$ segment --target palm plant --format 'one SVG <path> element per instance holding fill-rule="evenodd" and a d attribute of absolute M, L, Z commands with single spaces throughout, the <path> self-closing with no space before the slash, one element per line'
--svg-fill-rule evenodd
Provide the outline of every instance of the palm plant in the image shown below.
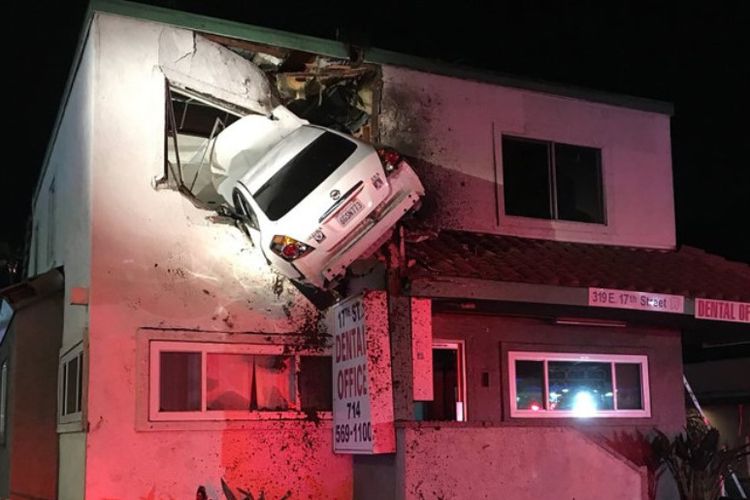
<path fill-rule="evenodd" d="M 671 472 L 677 485 L 681 500 L 716 500 L 720 497 L 722 481 L 731 473 L 733 467 L 750 454 L 750 443 L 731 449 L 719 446 L 719 431 L 707 425 L 700 418 L 690 417 L 684 431 L 671 439 L 661 431 L 655 429 L 655 436 L 651 442 L 651 448 L 658 462 Z"/>

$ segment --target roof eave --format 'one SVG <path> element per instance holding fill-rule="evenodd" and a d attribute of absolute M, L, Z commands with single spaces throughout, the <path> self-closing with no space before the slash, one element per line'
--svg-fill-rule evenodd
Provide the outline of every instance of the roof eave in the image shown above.
<path fill-rule="evenodd" d="M 164 8 L 120 0 L 91 0 L 86 12 L 75 54 L 42 164 L 41 172 L 37 182 L 32 203 L 36 201 L 63 115 L 80 62 L 93 17 L 96 12 L 119 15 L 195 30 L 288 49 L 309 52 L 333 58 L 348 59 L 349 53 L 347 45 L 343 42 L 330 40 Z M 421 58 L 383 49 L 370 48 L 365 51 L 365 61 L 376 64 L 399 66 L 440 75 L 477 81 L 560 96 L 661 114 L 672 115 L 674 111 L 672 103 L 617 94 L 494 73 Z"/>
<path fill-rule="evenodd" d="M 93 10 L 148 20 L 200 31 L 293 50 L 308 52 L 335 58 L 349 59 L 348 45 L 342 42 L 232 21 L 121 0 L 92 0 Z M 671 103 L 655 100 L 607 92 L 509 75 L 437 61 L 378 48 L 365 48 L 363 61 L 376 64 L 399 66 L 430 73 L 533 91 L 662 114 L 672 115 L 674 111 Z"/>

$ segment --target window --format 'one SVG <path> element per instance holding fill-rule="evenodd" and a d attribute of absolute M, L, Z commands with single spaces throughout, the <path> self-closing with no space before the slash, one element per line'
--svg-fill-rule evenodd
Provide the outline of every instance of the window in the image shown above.
<path fill-rule="evenodd" d="M 511 417 L 650 417 L 650 410 L 647 357 L 642 355 L 614 355 L 528 352 L 508 352 Z"/>
<path fill-rule="evenodd" d="M 210 102 L 205 97 L 187 90 L 174 88 L 167 82 L 166 96 L 165 171 L 165 179 L 173 187 L 212 208 L 219 206 L 223 201 L 213 185 L 209 164 L 215 136 L 246 113 L 227 104 L 224 108 L 215 102 Z"/>
<path fill-rule="evenodd" d="M 13 317 L 14 312 L 10 304 L 5 298 L 0 299 L 0 342 L 1 344 L 7 332 Z"/>
<path fill-rule="evenodd" d="M 282 217 L 298 204 L 312 191 L 327 178 L 353 154 L 357 147 L 356 143 L 336 134 L 325 131 L 298 153 L 252 195 L 261 209 L 271 221 L 275 221 Z M 306 133 L 306 129 L 297 129 L 296 138 L 301 133 Z M 294 136 L 290 135 L 289 143 L 294 144 Z"/>
<path fill-rule="evenodd" d="M 149 419 L 154 420 L 206 420 L 274 418 L 299 418 L 302 411 L 330 411 L 332 403 L 331 360 L 329 356 L 309 356 L 285 353 L 283 346 L 159 341 L 150 341 L 150 388 Z"/>
<path fill-rule="evenodd" d="M 422 404 L 424 420 L 435 421 L 466 421 L 465 395 L 464 347 L 462 342 L 449 342 L 435 341 L 432 346 L 433 370 L 433 400 Z"/>
<path fill-rule="evenodd" d="M 6 432 L 8 416 L 8 401 L 7 403 L 8 395 L 8 361 L 4 360 L 0 366 L 0 444 L 6 444 Z"/>
<path fill-rule="evenodd" d="M 258 229 L 259 225 L 257 217 L 251 206 L 245 197 L 240 192 L 238 189 L 233 189 L 233 203 L 239 217 L 250 227 L 254 229 Z"/>
<path fill-rule="evenodd" d="M 48 230 L 47 235 L 47 260 L 48 266 L 52 266 L 54 262 L 54 254 L 56 219 L 55 179 L 53 178 L 50 183 L 48 191 L 48 203 L 47 226 Z"/>
<path fill-rule="evenodd" d="M 605 218 L 600 149 L 552 142 L 503 136 L 502 147 L 505 211 L 506 215 L 596 223 L 605 223 Z"/>
<path fill-rule="evenodd" d="M 81 420 L 83 383 L 83 357 L 82 346 L 80 343 L 77 347 L 72 349 L 61 358 L 59 381 L 60 379 L 59 412 L 59 417 L 60 423 L 67 423 Z"/>
<path fill-rule="evenodd" d="M 29 277 L 40 273 L 41 265 L 40 267 L 39 244 L 39 223 L 35 221 L 33 229 L 33 249 L 32 254 L 33 264 L 31 267 L 32 271 L 29 271 Z"/>

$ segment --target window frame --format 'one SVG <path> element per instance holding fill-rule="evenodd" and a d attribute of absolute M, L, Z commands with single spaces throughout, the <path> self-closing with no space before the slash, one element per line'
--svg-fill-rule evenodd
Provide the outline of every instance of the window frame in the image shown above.
<path fill-rule="evenodd" d="M 83 347 L 83 343 L 81 342 L 64 353 L 60 358 L 58 366 L 58 392 L 57 421 L 60 425 L 77 423 L 83 421 L 83 410 L 85 406 L 85 393 L 86 367 Z M 69 413 L 65 413 L 67 409 L 67 392 L 70 381 L 67 376 L 67 371 L 68 365 L 73 359 L 77 359 L 78 365 L 76 395 L 77 411 Z"/>
<path fill-rule="evenodd" d="M 47 246 L 46 251 L 47 263 L 49 267 L 53 267 L 55 263 L 56 225 L 56 180 L 53 176 L 48 187 L 47 212 Z"/>
<path fill-rule="evenodd" d="M 289 352 L 284 345 L 212 342 L 184 340 L 163 340 L 151 339 L 148 343 L 148 363 L 149 367 L 148 384 L 148 422 L 187 422 L 232 421 L 285 420 L 297 420 L 309 418 L 309 412 L 303 411 L 299 384 L 300 358 L 310 356 L 330 356 L 330 353 L 305 352 Z M 279 411 L 247 410 L 205 410 L 206 403 L 206 354 L 234 354 L 287 356 L 293 359 L 293 382 L 294 393 L 290 409 Z M 201 411 L 159 411 L 160 391 L 160 361 L 159 356 L 161 352 L 201 352 Z M 332 410 L 316 410 L 318 418 L 332 419 Z"/>
<path fill-rule="evenodd" d="M 457 362 L 457 383 L 459 394 L 457 395 L 456 402 L 461 404 L 461 413 L 459 416 L 458 405 L 456 409 L 456 417 L 455 422 L 464 422 L 468 421 L 467 380 L 465 352 L 465 340 L 460 340 L 433 339 L 431 346 L 431 351 L 436 349 L 455 350 Z"/>
<path fill-rule="evenodd" d="M 0 445 L 5 446 L 7 442 L 7 434 L 9 415 L 9 409 L 8 405 L 9 401 L 9 359 L 7 358 L 0 361 Z"/>
<path fill-rule="evenodd" d="M 233 201 L 236 213 L 247 226 L 252 229 L 259 230 L 260 225 L 256 214 L 248 200 L 239 189 L 235 188 L 232 193 Z"/>
<path fill-rule="evenodd" d="M 551 352 L 511 350 L 507 352 L 508 370 L 509 405 L 511 418 L 651 418 L 651 413 L 649 368 L 648 354 L 613 354 L 570 352 Z M 549 390 L 549 374 L 548 361 L 601 362 L 608 362 L 611 366 L 613 391 L 613 410 L 598 410 L 591 415 L 583 417 L 570 410 L 548 410 Z M 517 392 L 516 379 L 516 363 L 518 361 L 543 361 L 544 390 L 543 399 L 545 408 L 539 410 L 523 409 L 518 409 L 516 403 Z M 641 399 L 644 407 L 638 410 L 628 409 L 617 409 L 617 398 L 616 363 L 640 364 L 641 368 Z"/>
<path fill-rule="evenodd" d="M 608 215 L 604 168 L 604 149 L 600 146 L 577 144 L 552 140 L 521 136 L 505 133 L 500 133 L 500 158 L 502 167 L 503 193 L 502 213 L 505 217 L 522 218 L 540 221 L 551 221 L 569 224 L 584 224 L 588 226 L 597 226 L 604 227 L 608 226 Z M 549 205 L 549 217 L 541 217 L 529 215 L 509 214 L 505 205 L 507 185 L 505 181 L 507 168 L 504 157 L 503 141 L 507 139 L 520 142 L 533 143 L 545 146 L 547 151 L 547 170 L 549 191 L 548 195 Z M 602 216 L 600 221 L 592 222 L 559 218 L 558 197 L 556 147 L 559 145 L 577 147 L 598 150 L 598 174 Z"/>
<path fill-rule="evenodd" d="M 207 140 L 204 155 L 211 156 L 217 135 L 236 120 L 246 115 L 250 111 L 209 99 L 201 94 L 172 84 L 166 77 L 164 81 L 165 89 L 164 139 L 164 169 L 162 178 L 156 181 L 157 185 L 166 184 L 209 209 L 216 209 L 217 207 L 199 198 L 193 191 L 198 172 L 196 172 L 191 182 L 184 177 L 183 165 L 188 159 L 179 157 L 179 135 L 190 135 Z M 201 134 L 187 133 L 181 134 L 182 127 L 187 111 L 187 106 L 183 110 L 179 125 L 175 113 L 173 93 L 183 98 L 188 106 L 193 101 L 201 105 L 210 107 L 224 114 L 224 119 L 217 117 L 213 123 L 211 132 L 204 138 Z M 175 163 L 169 160 L 169 147 L 175 148 Z M 229 120 L 230 115 L 235 120 Z"/>

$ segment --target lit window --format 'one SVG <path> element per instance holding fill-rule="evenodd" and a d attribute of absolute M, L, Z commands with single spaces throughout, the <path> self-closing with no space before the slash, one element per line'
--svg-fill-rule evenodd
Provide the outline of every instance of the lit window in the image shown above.
<path fill-rule="evenodd" d="M 151 395 L 149 414 L 151 420 L 204 420 L 274 418 L 299 418 L 302 411 L 330 411 L 332 402 L 331 387 L 331 360 L 329 356 L 308 356 L 284 353 L 283 346 L 186 342 L 152 341 L 150 345 Z"/>
<path fill-rule="evenodd" d="M 646 355 L 619 355 L 519 352 L 508 352 L 511 407 L 511 417 L 650 417 L 650 407 L 648 389 L 648 364 Z"/>
<path fill-rule="evenodd" d="M 601 151 L 595 148 L 544 141 L 503 136 L 502 145 L 505 215 L 595 223 L 605 223 L 605 216 L 601 166 Z"/>
<path fill-rule="evenodd" d="M 59 417 L 60 423 L 65 423 L 77 421 L 81 420 L 83 383 L 83 357 L 82 346 L 81 344 L 70 350 L 61 358 L 59 379 L 60 383 L 59 410 Z"/>

